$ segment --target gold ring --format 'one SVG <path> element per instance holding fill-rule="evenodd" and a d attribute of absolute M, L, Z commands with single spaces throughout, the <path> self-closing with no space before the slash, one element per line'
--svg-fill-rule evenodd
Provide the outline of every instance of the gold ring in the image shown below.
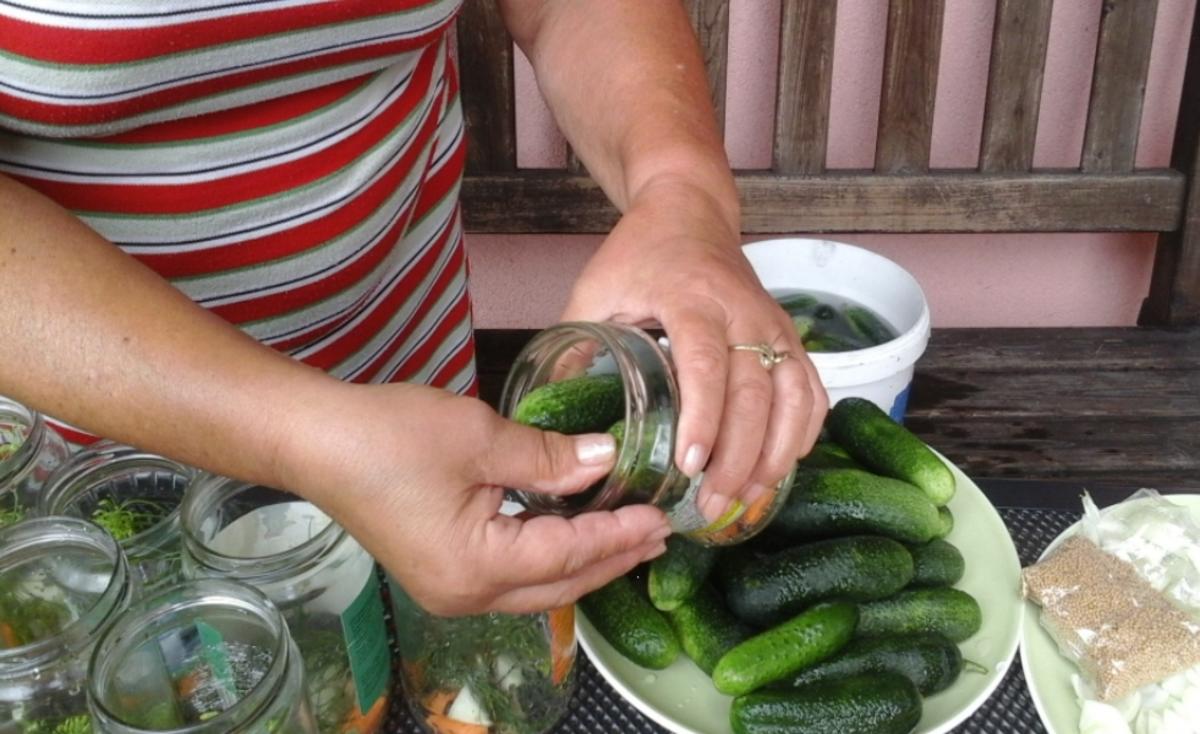
<path fill-rule="evenodd" d="M 774 367 L 790 357 L 789 351 L 777 351 L 768 344 L 764 343 L 757 344 L 739 344 L 731 345 L 730 349 L 733 351 L 748 351 L 756 353 L 762 366 L 769 371 Z"/>

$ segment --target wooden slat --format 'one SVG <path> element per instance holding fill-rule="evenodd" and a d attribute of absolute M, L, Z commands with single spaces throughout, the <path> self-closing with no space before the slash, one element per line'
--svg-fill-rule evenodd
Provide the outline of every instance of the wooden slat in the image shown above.
<path fill-rule="evenodd" d="M 1188 173 L 1189 185 L 1182 227 L 1159 237 L 1150 291 L 1140 319 L 1142 323 L 1200 324 L 1200 10 L 1194 16 L 1190 49 L 1185 75 L 1172 159 L 1173 168 Z"/>
<path fill-rule="evenodd" d="M 979 170 L 987 172 L 1008 172 L 1027 171 L 1032 168 L 1036 132 L 1053 0 L 998 0 L 994 30 Z"/>
<path fill-rule="evenodd" d="M 890 0 L 875 169 L 879 173 L 914 173 L 928 170 L 931 144 L 933 115 L 944 11 L 944 0 Z"/>
<path fill-rule="evenodd" d="M 1124 484 L 1131 489 L 1149 487 L 1200 492 L 1200 433 L 1197 419 L 1123 418 L 1112 416 L 1084 419 L 1076 417 L 1003 421 L 942 416 L 934 418 L 908 417 L 905 425 L 973 477 L 1010 477 L 1072 480 L 1085 483 Z"/>
<path fill-rule="evenodd" d="M 1169 231 L 1179 226 L 1185 182 L 1182 174 L 1168 170 L 1153 170 L 1124 175 L 1083 175 L 1076 172 L 1009 175 L 940 172 L 925 176 L 884 176 L 860 173 L 831 173 L 821 177 L 785 176 L 747 172 L 736 177 L 743 201 L 743 232 L 754 234 L 809 232 L 1010 232 L 1055 231 Z M 606 233 L 616 224 L 617 214 L 593 180 L 556 171 L 523 171 L 518 175 L 478 177 L 468 176 L 464 183 L 464 216 L 469 231 L 505 233 Z"/>
<path fill-rule="evenodd" d="M 1104 0 L 1081 167 L 1086 172 L 1118 172 L 1133 170 L 1158 0 Z"/>
<path fill-rule="evenodd" d="M 783 0 L 773 154 L 773 169 L 781 173 L 796 174 L 818 174 L 824 171 L 826 160 L 830 96 L 832 84 L 832 65 L 837 3 L 826 0 Z"/>
<path fill-rule="evenodd" d="M 934 371 L 923 365 L 913 384 L 913 394 L 939 395 L 934 403 L 913 402 L 908 413 L 929 418 L 950 415 L 961 415 L 967 410 L 972 417 L 990 416 L 1007 419 L 1032 419 L 1071 416 L 1100 419 L 1108 416 L 1178 418 L 1195 418 L 1200 425 L 1200 369 L 1174 371 L 1148 370 L 1135 372 L 1087 370 L 1010 373 L 965 371 L 953 372 Z"/>
<path fill-rule="evenodd" d="M 1046 328 L 1023 328 L 938 329 L 933 332 L 930 345 L 921 361 L 922 370 L 937 373 L 977 373 L 995 372 L 1018 374 L 1033 372 L 1065 372 L 1076 373 L 1093 370 L 1107 372 L 1196 370 L 1200 364 L 1200 331 L 1195 329 L 1164 327 Z"/>
<path fill-rule="evenodd" d="M 697 35 L 707 74 L 710 93 L 719 129 L 723 130 L 725 121 L 729 28 L 729 0 L 685 0 L 691 21 Z"/>
<path fill-rule="evenodd" d="M 462 7 L 457 23 L 458 56 L 467 62 L 460 64 L 462 102 L 468 139 L 467 170 L 473 173 L 509 172 L 516 169 L 516 141 L 515 106 L 513 90 L 513 45 L 502 20 L 496 3 L 489 0 L 467 0 Z"/>

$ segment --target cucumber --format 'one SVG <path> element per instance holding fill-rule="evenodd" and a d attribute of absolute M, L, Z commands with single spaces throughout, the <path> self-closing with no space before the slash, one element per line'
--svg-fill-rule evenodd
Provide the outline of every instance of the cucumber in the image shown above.
<path fill-rule="evenodd" d="M 942 527 L 936 507 L 920 489 L 908 483 L 855 469 L 822 469 L 798 473 L 787 500 L 766 531 L 773 538 L 794 541 L 857 533 L 878 534 L 909 543 L 924 543 L 935 537 Z"/>
<path fill-rule="evenodd" d="M 924 632 L 939 633 L 957 643 L 965 640 L 977 632 L 982 624 L 982 613 L 978 602 L 966 592 L 952 588 L 906 590 L 886 599 L 860 604 L 860 620 L 855 634 L 861 637 L 873 637 Z"/>
<path fill-rule="evenodd" d="M 942 506 L 938 508 L 939 520 L 941 524 L 941 528 L 935 537 L 942 538 L 946 538 L 952 531 L 954 527 L 954 517 L 950 509 L 946 506 Z"/>
<path fill-rule="evenodd" d="M 797 293 L 780 297 L 776 300 L 780 306 L 791 315 L 810 310 L 817 305 L 817 301 L 815 297 L 805 293 Z"/>
<path fill-rule="evenodd" d="M 895 338 L 896 334 L 894 330 L 868 309 L 858 306 L 848 306 L 844 312 L 846 317 L 857 335 L 873 346 L 885 343 Z"/>
<path fill-rule="evenodd" d="M 630 579 L 621 576 L 604 586 L 582 597 L 578 604 L 591 623 L 606 641 L 621 654 L 636 664 L 649 669 L 662 669 L 668 667 L 680 654 L 680 645 L 668 620 L 639 593 Z"/>
<path fill-rule="evenodd" d="M 798 337 L 802 343 L 808 338 L 812 332 L 815 323 L 812 317 L 807 315 L 797 315 L 792 317 L 793 327 Z"/>
<path fill-rule="evenodd" d="M 668 618 L 685 653 L 702 670 L 710 676 L 719 659 L 727 652 L 753 635 L 754 630 L 740 621 L 727 609 L 721 596 L 711 585 L 705 584 L 695 594 L 668 613 Z"/>
<path fill-rule="evenodd" d="M 527 393 L 516 406 L 512 417 L 514 421 L 541 429 L 567 434 L 576 434 L 605 431 L 614 423 L 624 417 L 625 410 L 623 381 L 618 374 L 581 376 L 543 385 Z"/>
<path fill-rule="evenodd" d="M 799 465 L 800 469 L 863 469 L 864 467 L 849 455 L 843 447 L 828 441 L 822 441 L 815 444 L 810 453 L 800 460 Z"/>
<path fill-rule="evenodd" d="M 835 680 L 823 681 L 788 691 L 760 691 L 736 698 L 731 708 L 730 723 L 734 734 L 908 734 L 921 719 L 922 703 L 919 692 L 909 679 L 895 673 L 871 673 Z"/>
<path fill-rule="evenodd" d="M 648 587 L 650 600 L 657 609 L 664 611 L 673 610 L 693 595 L 706 580 L 717 556 L 717 548 L 710 546 L 703 546 L 678 535 L 672 535 L 666 541 L 667 551 L 651 561 Z"/>
<path fill-rule="evenodd" d="M 737 578 L 749 568 L 755 565 L 769 554 L 759 541 L 762 535 L 758 535 L 750 542 L 738 545 L 721 547 L 710 576 L 716 587 L 723 592 L 727 591 Z"/>
<path fill-rule="evenodd" d="M 728 695 L 742 695 L 770 683 L 783 679 L 801 669 L 831 657 L 847 644 L 853 635 L 857 618 L 857 608 L 851 603 L 840 601 L 818 604 L 789 620 L 741 643 L 720 658 L 712 673 L 713 683 L 717 690 Z"/>
<path fill-rule="evenodd" d="M 914 561 L 914 577 L 909 585 L 921 587 L 942 587 L 951 586 L 956 583 L 963 577 L 965 570 L 965 561 L 960 551 L 953 545 L 943 539 L 935 539 L 926 544 L 908 547 Z"/>
<path fill-rule="evenodd" d="M 866 601 L 890 596 L 909 584 L 913 575 L 912 557 L 905 547 L 895 540 L 878 536 L 851 536 L 803 544 L 764 556 L 747 564 L 727 579 L 725 589 L 728 606 L 739 618 L 753 625 L 766 627 L 790 618 L 816 602 L 836 598 L 852 601 Z"/>
<path fill-rule="evenodd" d="M 947 688 L 956 680 L 963 667 L 962 654 L 956 644 L 943 635 L 932 633 L 911 634 L 853 640 L 834 657 L 803 670 L 781 685 L 794 688 L 825 680 L 834 680 L 864 673 L 890 672 L 903 675 L 914 683 L 921 694 L 927 696 Z"/>
<path fill-rule="evenodd" d="M 828 424 L 834 439 L 853 456 L 875 472 L 916 485 L 924 491 L 935 505 L 941 506 L 949 502 L 955 491 L 955 478 L 949 467 L 920 439 L 910 431 L 894 421 L 881 409 L 869 400 L 851 397 L 840 400 L 829 413 Z"/>

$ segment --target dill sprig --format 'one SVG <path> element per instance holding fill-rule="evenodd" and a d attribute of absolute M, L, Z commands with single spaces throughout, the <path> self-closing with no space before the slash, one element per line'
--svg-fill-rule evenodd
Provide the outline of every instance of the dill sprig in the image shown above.
<path fill-rule="evenodd" d="M 100 499 L 97 507 L 92 513 L 91 520 L 107 531 L 119 542 L 127 540 L 157 524 L 165 514 L 162 506 L 154 502 L 138 499 L 115 501 L 111 498 Z"/>

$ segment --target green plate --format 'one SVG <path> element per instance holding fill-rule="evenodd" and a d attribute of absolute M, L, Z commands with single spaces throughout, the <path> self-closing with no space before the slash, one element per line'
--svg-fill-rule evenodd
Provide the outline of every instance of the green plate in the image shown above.
<path fill-rule="evenodd" d="M 1060 654 L 1057 646 L 1039 622 L 1038 616 L 1039 608 L 1031 602 L 1024 602 L 1024 620 L 1020 646 L 1022 667 L 1035 706 L 1043 723 L 1050 734 L 1079 734 L 1080 707 L 1071 684 L 1071 676 L 1077 672 L 1076 666 Z M 1196 521 L 1200 523 L 1200 495 L 1171 495 L 1164 497 L 1177 504 L 1188 507 Z M 1042 559 L 1074 532 L 1080 523 L 1075 523 L 1051 542 L 1042 555 Z"/>
<path fill-rule="evenodd" d="M 965 474 L 951 465 L 957 479 L 957 491 L 949 506 L 955 516 L 955 526 L 948 539 L 962 551 L 966 562 L 966 575 L 957 586 L 977 598 L 984 612 L 982 630 L 961 645 L 964 657 L 987 667 L 987 674 L 964 672 L 952 687 L 925 699 L 924 714 L 916 730 L 917 734 L 938 734 L 949 731 L 976 710 L 1000 684 L 1013 659 L 1017 648 L 1021 624 L 1020 567 L 1016 550 L 1001 518 L 984 494 Z M 612 649 L 581 613 L 577 615 L 579 641 L 606 681 L 644 715 L 675 734 L 731 734 L 729 710 L 732 699 L 717 692 L 708 676 L 683 655 L 665 671 L 651 671 L 634 664 Z"/>

